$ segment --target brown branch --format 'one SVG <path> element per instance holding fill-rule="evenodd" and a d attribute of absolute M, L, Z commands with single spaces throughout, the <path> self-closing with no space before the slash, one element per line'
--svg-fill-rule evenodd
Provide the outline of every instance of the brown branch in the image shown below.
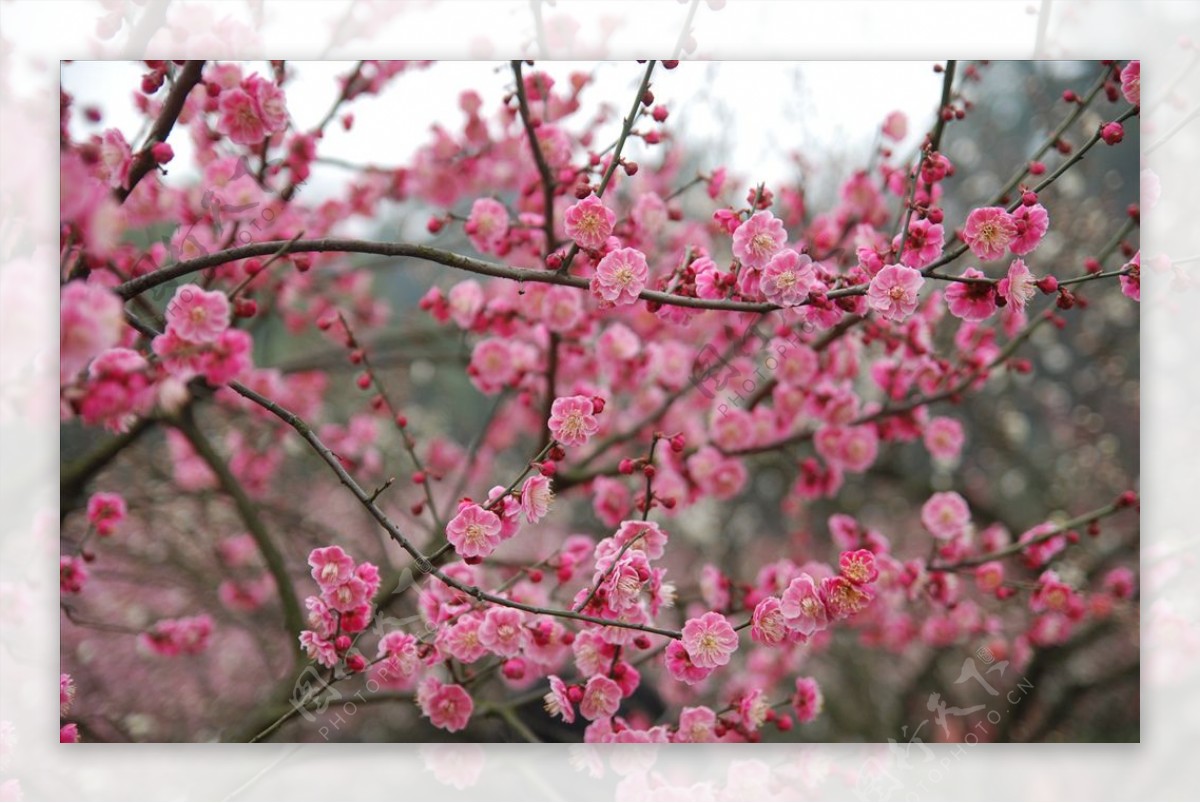
<path fill-rule="evenodd" d="M 134 158 L 130 171 L 127 187 L 114 189 L 114 195 L 119 203 L 123 203 L 146 174 L 154 168 L 155 162 L 151 149 L 157 142 L 165 142 L 174 126 L 190 92 L 201 80 L 205 60 L 192 60 L 185 64 L 164 102 L 159 115 L 151 129 L 143 148 Z"/>
<path fill-rule="evenodd" d="M 304 621 L 294 588 L 282 555 L 276 546 L 243 487 L 209 441 L 196 425 L 191 409 L 186 407 L 183 413 L 173 424 L 187 439 L 197 454 L 209 467 L 225 492 L 233 501 L 243 522 L 256 544 L 278 589 L 284 616 L 284 622 L 294 651 L 299 655 L 299 642 L 295 639 L 304 627 Z"/>
<path fill-rule="evenodd" d="M 554 199 L 556 188 L 556 182 L 538 140 L 528 102 L 522 74 L 522 61 L 514 60 L 511 64 L 516 83 L 516 96 L 518 100 L 519 115 L 525 131 L 542 184 L 543 200 L 543 226 L 545 241 L 544 254 L 548 254 L 555 249 L 554 218 Z"/>

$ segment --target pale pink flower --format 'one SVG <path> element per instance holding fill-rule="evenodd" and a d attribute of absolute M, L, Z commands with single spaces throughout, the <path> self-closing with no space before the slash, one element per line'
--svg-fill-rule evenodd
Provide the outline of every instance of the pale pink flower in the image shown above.
<path fill-rule="evenodd" d="M 629 512 L 631 503 L 631 494 L 626 484 L 617 479 L 606 477 L 597 477 L 593 482 L 592 488 L 593 506 L 594 511 L 601 522 L 611 527 L 616 526 L 625 516 Z"/>
<path fill-rule="evenodd" d="M 689 619 L 682 629 L 682 643 L 694 664 L 702 668 L 710 668 L 727 665 L 738 645 L 738 636 L 726 617 L 716 611 L 710 611 L 700 617 Z"/>
<path fill-rule="evenodd" d="M 635 542 L 629 549 L 643 552 L 650 560 L 656 560 L 663 557 L 668 536 L 656 522 L 650 521 L 623 521 L 614 535 L 612 540 L 616 547 L 622 547 L 631 542 Z"/>
<path fill-rule="evenodd" d="M 548 513 L 554 498 L 550 478 L 540 474 L 535 474 L 527 479 L 522 486 L 520 501 L 521 507 L 528 523 L 537 523 Z"/>
<path fill-rule="evenodd" d="M 462 508 L 446 527 L 447 540 L 453 545 L 460 556 L 465 558 L 486 557 L 492 553 L 501 542 L 501 520 L 496 514 L 475 504 L 468 504 Z"/>
<path fill-rule="evenodd" d="M 770 707 L 766 697 L 761 688 L 754 688 L 742 695 L 736 702 L 736 711 L 739 722 L 749 732 L 757 731 L 764 723 Z"/>
<path fill-rule="evenodd" d="M 479 633 L 483 619 L 478 614 L 469 614 L 460 617 L 453 625 L 441 628 L 438 632 L 436 642 L 438 648 L 465 664 L 470 664 L 482 657 L 487 651 L 481 642 Z"/>
<path fill-rule="evenodd" d="M 977 588 L 984 593 L 993 593 L 1002 585 L 1005 575 L 1004 565 L 999 561 L 989 561 L 977 567 L 974 574 Z"/>
<path fill-rule="evenodd" d="M 109 129 L 104 132 L 99 144 L 98 172 L 101 179 L 114 188 L 124 188 L 128 182 L 132 159 L 132 152 L 122 133 L 116 129 Z"/>
<path fill-rule="evenodd" d="M 976 257 L 983 260 L 993 260 L 1001 258 L 1009 246 L 1017 236 L 1017 226 L 1011 215 L 1002 207 L 985 207 L 972 210 L 967 217 L 961 236 Z"/>
<path fill-rule="evenodd" d="M 754 270 L 763 268 L 785 245 L 787 237 L 783 222 L 768 211 L 764 210 L 755 213 L 749 219 L 737 226 L 732 238 L 732 248 L 734 256 L 740 261 L 743 267 Z"/>
<path fill-rule="evenodd" d="M 935 417 L 929 421 L 924 430 L 923 435 L 924 444 L 933 457 L 943 460 L 954 460 L 959 456 L 965 439 L 962 425 L 957 420 L 946 417 Z"/>
<path fill-rule="evenodd" d="M 60 294 L 60 379 L 64 385 L 76 376 L 95 356 L 119 343 L 123 326 L 123 303 L 116 294 L 101 285 L 82 281 L 71 281 L 63 287 Z"/>
<path fill-rule="evenodd" d="M 473 711 L 473 700 L 462 686 L 455 684 L 442 684 L 434 678 L 428 678 L 421 684 L 421 690 L 418 694 L 418 701 L 423 713 L 434 726 L 452 733 L 462 730 L 466 727 Z"/>
<path fill-rule="evenodd" d="M 515 657 L 521 650 L 529 634 L 524 626 L 525 614 L 517 609 L 496 606 L 488 609 L 479 630 L 479 639 L 482 646 L 494 654 L 504 657 Z"/>
<path fill-rule="evenodd" d="M 1140 106 L 1140 60 L 1131 60 L 1120 72 L 1121 86 L 1121 91 L 1125 99 L 1131 104 Z"/>
<path fill-rule="evenodd" d="M 283 90 L 272 81 L 262 78 L 257 74 L 253 74 L 244 81 L 245 89 L 252 99 L 257 116 L 268 133 L 277 133 L 286 129 L 288 118 L 286 96 Z"/>
<path fill-rule="evenodd" d="M 812 721 L 821 713 L 823 706 L 823 697 L 819 686 L 816 680 L 810 677 L 798 677 L 795 682 L 796 691 L 792 699 L 792 705 L 798 722 L 804 724 Z"/>
<path fill-rule="evenodd" d="M 325 667 L 334 667 L 339 661 L 336 649 L 332 643 L 311 630 L 304 630 L 299 635 L 299 643 L 309 659 Z"/>
<path fill-rule="evenodd" d="M 508 341 L 495 337 L 489 337 L 478 342 L 473 349 L 471 359 L 467 369 L 468 376 L 480 391 L 489 395 L 497 393 L 515 382 L 519 369 L 512 345 Z"/>
<path fill-rule="evenodd" d="M 710 743 L 718 741 L 715 730 L 717 722 L 716 714 L 712 709 L 705 706 L 685 707 L 681 710 L 679 722 L 674 741 L 682 743 Z"/>
<path fill-rule="evenodd" d="M 790 627 L 804 636 L 808 637 L 826 628 L 828 624 L 828 615 L 825 605 L 818 592 L 817 586 L 812 576 L 805 572 L 790 581 L 781 598 L 780 610 L 787 619 Z"/>
<path fill-rule="evenodd" d="M 620 686 L 613 680 L 602 675 L 596 675 L 590 678 L 584 690 L 580 705 L 580 715 L 589 720 L 608 719 L 615 715 L 620 705 L 622 694 Z"/>
<path fill-rule="evenodd" d="M 217 131 L 229 137 L 232 142 L 242 145 L 259 145 L 266 136 L 266 127 L 254 99 L 239 87 L 221 91 L 218 102 L 219 116 L 217 123 Z"/>
<path fill-rule="evenodd" d="M 495 253 L 506 237 L 510 226 L 510 216 L 505 206 L 497 200 L 490 198 L 478 198 L 473 204 L 464 229 L 474 247 L 482 253 Z"/>
<path fill-rule="evenodd" d="M 633 248 L 621 248 L 608 253 L 597 265 L 590 284 L 591 293 L 606 303 L 618 306 L 633 304 L 644 289 L 648 278 L 648 267 L 645 254 Z"/>
<path fill-rule="evenodd" d="M 339 545 L 313 549 L 308 558 L 308 563 L 311 568 L 311 573 L 314 579 L 323 590 L 332 589 L 348 581 L 354 574 L 355 563 Z"/>
<path fill-rule="evenodd" d="M 775 646 L 783 642 L 787 638 L 788 627 L 787 619 L 781 609 L 781 603 L 779 598 L 772 596 L 765 598 L 756 606 L 752 615 L 751 637 L 755 642 L 768 646 Z"/>
<path fill-rule="evenodd" d="M 561 717 L 565 723 L 569 724 L 575 722 L 575 712 L 574 705 L 570 699 L 566 684 L 556 675 L 549 675 L 550 690 L 544 697 L 544 707 L 549 715 Z"/>
<path fill-rule="evenodd" d="M 542 300 L 542 320 L 550 331 L 561 334 L 571 331 L 580 321 L 583 317 L 583 306 L 580 293 L 571 287 L 555 286 L 547 290 Z"/>
<path fill-rule="evenodd" d="M 901 265 L 885 265 L 870 282 L 867 293 L 867 302 L 869 307 L 877 312 L 885 319 L 898 322 L 906 319 L 915 311 L 918 304 L 918 293 L 925 280 L 918 270 Z"/>
<path fill-rule="evenodd" d="M 564 220 L 566 234 L 582 249 L 598 250 L 603 247 L 608 237 L 612 234 L 616 219 L 615 212 L 605 206 L 599 197 L 593 194 L 575 203 L 566 210 Z"/>
<path fill-rule="evenodd" d="M 903 111 L 896 110 L 888 114 L 883 123 L 882 130 L 885 137 L 897 142 L 904 139 L 907 134 L 908 126 L 907 117 Z"/>
<path fill-rule="evenodd" d="M 121 495 L 109 492 L 97 492 L 90 497 L 87 504 L 87 518 L 96 531 L 97 535 L 102 537 L 111 535 L 125 518 L 126 514 L 126 503 Z"/>
<path fill-rule="evenodd" d="M 599 425 L 594 415 L 594 404 L 589 397 L 579 395 L 557 398 L 552 405 L 548 425 L 554 440 L 565 446 L 577 446 L 585 444 L 599 429 Z"/>
<path fill-rule="evenodd" d="M 188 284 L 177 289 L 166 310 L 167 329 L 182 339 L 194 343 L 210 343 L 215 341 L 230 325 L 230 305 L 227 297 L 222 291 L 207 291 L 195 284 Z"/>
<path fill-rule="evenodd" d="M 952 281 L 944 292 L 944 296 L 951 314 L 965 321 L 978 322 L 990 317 L 996 310 L 996 289 L 994 284 L 982 281 L 960 282 Z M 975 268 L 967 268 L 960 276 L 969 279 L 982 279 L 986 278 L 984 273 Z"/>
<path fill-rule="evenodd" d="M 935 493 L 924 503 L 921 513 L 921 520 L 927 530 L 937 538 L 943 540 L 953 539 L 964 532 L 970 521 L 970 511 L 966 500 L 959 494 L 951 491 Z"/>
<path fill-rule="evenodd" d="M 483 309 L 485 301 L 483 290 L 479 282 L 473 279 L 468 279 L 455 284 L 447 295 L 447 299 L 451 318 L 459 328 L 466 330 L 471 328 L 479 312 Z"/>
<path fill-rule="evenodd" d="M 791 249 L 784 249 L 769 260 L 763 269 L 760 281 L 760 289 L 769 302 L 782 307 L 790 307 L 799 305 L 805 301 L 809 293 L 818 283 L 812 259 L 806 254 L 800 254 Z"/>
<path fill-rule="evenodd" d="M 1035 250 L 1048 230 L 1049 222 L 1049 216 L 1047 210 L 1040 204 L 1034 204 L 1029 206 L 1021 205 L 1010 215 L 1016 227 L 1016 236 L 1009 245 L 1009 250 L 1015 255 L 1025 255 Z"/>
<path fill-rule="evenodd" d="M 60 716 L 64 716 L 68 715 L 75 698 L 76 692 L 76 686 L 70 674 L 64 673 L 60 673 Z"/>
<path fill-rule="evenodd" d="M 1037 289 L 1035 278 L 1022 259 L 1014 259 L 1011 264 L 1006 276 L 997 283 L 996 288 L 997 293 L 1006 300 L 1009 306 L 1018 311 L 1023 311 L 1028 301 L 1034 297 Z"/>
<path fill-rule="evenodd" d="M 672 640 L 668 645 L 665 652 L 664 661 L 670 675 L 676 680 L 691 685 L 698 683 L 706 679 L 713 671 L 713 667 L 700 667 L 695 664 L 682 642 Z"/>

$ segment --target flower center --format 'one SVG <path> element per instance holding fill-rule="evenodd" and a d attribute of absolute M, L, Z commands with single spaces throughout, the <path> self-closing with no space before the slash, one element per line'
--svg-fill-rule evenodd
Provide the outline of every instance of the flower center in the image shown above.
<path fill-rule="evenodd" d="M 770 252 L 774 247 L 775 243 L 773 238 L 768 233 L 760 233 L 753 236 L 750 243 L 751 250 L 758 254 L 764 254 Z"/>
<path fill-rule="evenodd" d="M 614 271 L 614 282 L 621 287 L 626 287 L 632 282 L 634 277 L 633 270 L 627 265 L 623 265 Z"/>

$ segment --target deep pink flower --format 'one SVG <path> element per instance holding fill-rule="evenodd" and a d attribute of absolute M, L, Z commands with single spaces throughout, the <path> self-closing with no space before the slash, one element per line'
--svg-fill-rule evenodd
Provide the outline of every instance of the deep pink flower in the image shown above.
<path fill-rule="evenodd" d="M 633 248 L 621 248 L 608 253 L 597 265 L 590 286 L 591 293 L 603 302 L 617 306 L 633 304 L 644 289 L 648 278 L 648 267 L 645 254 Z"/>
<path fill-rule="evenodd" d="M 727 665 L 738 645 L 738 636 L 726 617 L 716 611 L 710 611 L 700 617 L 689 619 L 682 629 L 682 643 L 694 664 L 702 668 L 710 668 Z"/>
<path fill-rule="evenodd" d="M 689 685 L 693 685 L 706 679 L 712 672 L 714 668 L 697 666 L 693 661 L 684 645 L 680 642 L 672 640 L 668 645 L 665 652 L 664 661 L 670 675 L 676 680 Z"/>
<path fill-rule="evenodd" d="M 799 305 L 806 300 L 809 293 L 818 283 L 812 259 L 806 254 L 800 254 L 791 249 L 784 249 L 769 260 L 763 269 L 760 281 L 760 289 L 769 302 L 782 307 L 790 307 Z"/>
<path fill-rule="evenodd" d="M 1020 255 L 1026 255 L 1036 249 L 1048 230 L 1049 224 L 1049 218 L 1048 211 L 1039 203 L 1029 206 L 1021 205 L 1010 215 L 1016 227 L 1016 236 L 1008 247 L 1013 254 Z"/>
<path fill-rule="evenodd" d="M 313 549 L 308 558 L 308 563 L 311 568 L 311 573 L 314 579 L 323 590 L 334 588 L 348 581 L 354 574 L 355 563 L 338 545 Z"/>
<path fill-rule="evenodd" d="M 80 743 L 80 736 L 77 723 L 66 723 L 60 727 L 60 743 L 67 744 Z"/>
<path fill-rule="evenodd" d="M 819 593 L 831 620 L 835 621 L 851 617 L 863 611 L 874 596 L 869 586 L 856 584 L 843 576 L 823 577 L 819 587 Z"/>
<path fill-rule="evenodd" d="M 554 439 L 564 446 L 577 446 L 585 444 L 599 429 L 599 425 L 594 415 L 594 405 L 592 399 L 581 395 L 557 398 L 552 405 L 548 425 Z"/>
<path fill-rule="evenodd" d="M 474 347 L 467 371 L 472 381 L 481 392 L 491 395 L 497 393 L 514 382 L 518 374 L 518 366 L 512 345 L 507 341 L 493 336 L 479 341 Z"/>
<path fill-rule="evenodd" d="M 1011 215 L 1003 207 L 985 207 L 972 210 L 966 220 L 961 236 L 976 257 L 982 260 L 993 260 L 1001 258 L 1009 246 L 1017 236 L 1017 226 Z"/>
<path fill-rule="evenodd" d="M 620 686 L 613 680 L 602 675 L 596 675 L 590 678 L 584 690 L 580 705 L 580 714 L 588 720 L 607 719 L 615 715 L 620 705 L 622 694 Z"/>
<path fill-rule="evenodd" d="M 603 247 L 608 237 L 612 234 L 616 219 L 615 212 L 605 206 L 601 199 L 593 193 L 568 208 L 565 213 L 564 222 L 566 233 L 581 249 L 598 250 Z"/>
<path fill-rule="evenodd" d="M 825 604 L 818 593 L 818 588 L 811 575 L 803 573 L 792 580 L 782 594 L 780 609 L 788 621 L 789 626 L 803 636 L 808 637 L 826 628 L 828 624 L 828 615 Z"/>
<path fill-rule="evenodd" d="M 877 312 L 885 319 L 895 321 L 904 321 L 916 310 L 918 303 L 918 293 L 925 280 L 918 270 L 901 265 L 885 265 L 870 282 L 867 293 L 867 302 L 869 307 Z"/>
<path fill-rule="evenodd" d="M 478 198 L 473 204 L 464 229 L 475 248 L 482 253 L 495 253 L 508 233 L 510 224 L 510 216 L 504 205 L 493 198 Z"/>
<path fill-rule="evenodd" d="M 956 492 L 940 492 L 934 494 L 924 503 L 921 513 L 922 522 L 928 531 L 936 538 L 943 540 L 950 540 L 963 533 L 970 522 L 970 511 L 966 500 Z"/>
<path fill-rule="evenodd" d="M 528 523 L 537 523 L 548 513 L 554 498 L 549 477 L 539 474 L 535 474 L 527 479 L 522 486 L 521 495 L 521 507 Z"/>
<path fill-rule="evenodd" d="M 942 254 L 944 245 L 944 227 L 940 224 L 933 224 L 927 218 L 910 222 L 908 230 L 908 235 L 901 253 L 900 261 L 906 266 L 918 269 L 924 268 L 932 263 Z"/>
<path fill-rule="evenodd" d="M 1009 306 L 1018 311 L 1023 311 L 1029 300 L 1033 298 L 1037 290 L 1036 280 L 1022 259 L 1014 259 L 1011 264 L 1006 276 L 997 283 L 996 288 L 997 293 L 1006 300 Z"/>
<path fill-rule="evenodd" d="M 874 553 L 866 549 L 855 550 L 843 552 L 840 557 L 839 564 L 841 575 L 855 585 L 862 585 L 873 582 L 879 577 L 879 571 L 876 565 Z"/>
<path fill-rule="evenodd" d="M 697 707 L 683 707 L 680 714 L 679 724 L 673 740 L 682 743 L 709 743 L 718 741 L 715 730 L 717 722 L 716 712 L 706 706 Z"/>
<path fill-rule="evenodd" d="M 60 593 L 65 594 L 76 594 L 81 592 L 89 576 L 85 563 L 82 558 L 74 556 L 60 556 Z"/>
<path fill-rule="evenodd" d="M 227 296 L 221 291 L 207 291 L 195 284 L 188 284 L 177 289 L 166 310 L 167 330 L 184 340 L 195 343 L 210 343 L 215 341 L 230 325 L 230 308 Z"/>
<path fill-rule="evenodd" d="M 732 244 L 733 254 L 741 263 L 744 268 L 760 269 L 785 246 L 787 236 L 783 223 L 769 211 L 764 210 L 755 213 L 747 220 L 739 225 L 733 233 Z"/>
<path fill-rule="evenodd" d="M 996 310 L 996 290 L 993 284 L 985 282 L 956 282 L 952 281 L 945 291 L 944 296 L 951 314 L 965 321 L 978 322 L 990 317 Z M 969 279 L 985 279 L 985 274 L 975 268 L 968 268 L 960 275 Z"/>
<path fill-rule="evenodd" d="M 1131 60 L 1120 72 L 1121 86 L 1121 91 L 1125 99 L 1131 104 L 1140 106 L 1140 60 Z"/>
<path fill-rule="evenodd" d="M 959 456 L 965 439 L 962 426 L 957 420 L 946 417 L 935 417 L 930 420 L 924 429 L 923 438 L 925 446 L 933 457 L 943 460 L 954 460 Z"/>
<path fill-rule="evenodd" d="M 993 593 L 1002 585 L 1005 575 L 1004 564 L 999 561 L 990 561 L 977 566 L 974 575 L 977 588 L 984 593 Z"/>
<path fill-rule="evenodd" d="M 812 721 L 821 713 L 823 706 L 823 696 L 816 680 L 810 677 L 798 677 L 795 682 L 796 691 L 792 699 L 792 706 L 799 723 L 807 723 Z"/>
<path fill-rule="evenodd" d="M 1125 264 L 1122 269 L 1128 272 L 1119 277 L 1120 286 L 1123 294 L 1133 300 L 1140 302 L 1140 249 L 1127 264 Z"/>
<path fill-rule="evenodd" d="M 104 492 L 98 492 L 91 496 L 87 505 L 87 516 L 89 521 L 96 530 L 97 535 L 102 537 L 111 535 L 125 518 L 126 514 L 126 505 L 122 496 L 116 493 Z"/>
<path fill-rule="evenodd" d="M 219 97 L 218 106 L 220 115 L 217 122 L 217 131 L 229 137 L 232 142 L 241 145 L 259 145 L 266 136 L 266 127 L 254 99 L 239 87 L 222 91 Z"/>
<path fill-rule="evenodd" d="M 468 504 L 459 511 L 446 527 L 447 540 L 453 545 L 460 556 L 465 558 L 478 557 L 486 557 L 492 553 L 501 542 L 501 520 L 496 514 L 475 504 Z"/>
<path fill-rule="evenodd" d="M 442 684 L 434 678 L 428 678 L 421 685 L 417 698 L 423 713 L 434 726 L 452 733 L 462 730 L 466 727 L 473 711 L 473 700 L 462 686 L 455 684 Z"/>
<path fill-rule="evenodd" d="M 575 712 L 574 705 L 570 699 L 566 684 L 556 675 L 549 675 L 550 691 L 544 695 L 544 707 L 549 715 L 561 717 L 565 723 L 569 724 L 575 721 Z"/>

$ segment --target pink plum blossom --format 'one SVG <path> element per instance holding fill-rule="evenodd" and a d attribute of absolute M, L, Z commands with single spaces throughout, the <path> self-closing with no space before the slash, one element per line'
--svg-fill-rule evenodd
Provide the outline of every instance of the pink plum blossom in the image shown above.
<path fill-rule="evenodd" d="M 689 619 L 683 627 L 681 641 L 693 663 L 700 668 L 711 668 L 726 665 L 738 645 L 738 637 L 726 617 L 714 611 L 710 611 L 697 618 Z"/>
<path fill-rule="evenodd" d="M 921 519 L 926 529 L 938 539 L 949 540 L 962 534 L 970 522 L 970 512 L 966 500 L 956 492 L 940 492 L 932 495 L 924 504 L 921 511 Z"/>
<path fill-rule="evenodd" d="M 919 271 L 902 265 L 886 265 L 874 276 L 869 285 L 867 295 L 868 306 L 889 321 L 904 321 L 916 310 L 918 302 L 918 293 L 924 281 Z"/>
<path fill-rule="evenodd" d="M 606 303 L 618 306 L 634 304 L 645 287 L 648 277 L 648 268 L 645 254 L 633 248 L 621 248 L 609 253 L 598 263 L 590 284 L 591 294 Z"/>
<path fill-rule="evenodd" d="M 760 211 L 755 213 L 747 220 L 739 225 L 733 233 L 733 254 L 741 263 L 744 268 L 755 270 L 763 268 L 771 258 L 783 249 L 787 236 L 783 222 L 768 211 Z"/>
<path fill-rule="evenodd" d="M 581 249 L 598 250 L 603 247 L 607 239 L 612 233 L 616 218 L 615 212 L 605 206 L 602 200 L 593 193 L 568 208 L 565 213 L 564 222 L 566 233 Z"/>
<path fill-rule="evenodd" d="M 446 537 L 461 557 L 467 558 L 486 557 L 491 554 L 500 543 L 501 523 L 500 518 L 494 513 L 475 504 L 468 504 L 459 511 L 446 527 Z"/>
<path fill-rule="evenodd" d="M 599 424 L 595 417 L 593 400 L 587 397 L 578 395 L 569 397 L 560 397 L 553 402 L 548 425 L 554 439 L 565 446 L 579 446 L 585 444 L 599 429 Z"/>
<path fill-rule="evenodd" d="M 979 259 L 989 261 L 1001 258 L 1007 249 L 1017 237 L 1018 231 L 1016 223 L 1012 216 L 1002 207 L 985 207 L 972 210 L 968 216 L 962 231 L 962 236 L 973 254 Z"/>
<path fill-rule="evenodd" d="M 788 307 L 796 306 L 804 302 L 810 291 L 817 285 L 812 260 L 807 254 L 800 254 L 790 249 L 784 249 L 769 260 L 762 271 L 760 288 L 768 301 L 779 306 Z"/>
<path fill-rule="evenodd" d="M 167 331 L 191 343 L 213 343 L 230 324 L 230 306 L 227 296 L 221 291 L 207 291 L 197 285 L 189 284 L 177 289 L 166 309 Z"/>

